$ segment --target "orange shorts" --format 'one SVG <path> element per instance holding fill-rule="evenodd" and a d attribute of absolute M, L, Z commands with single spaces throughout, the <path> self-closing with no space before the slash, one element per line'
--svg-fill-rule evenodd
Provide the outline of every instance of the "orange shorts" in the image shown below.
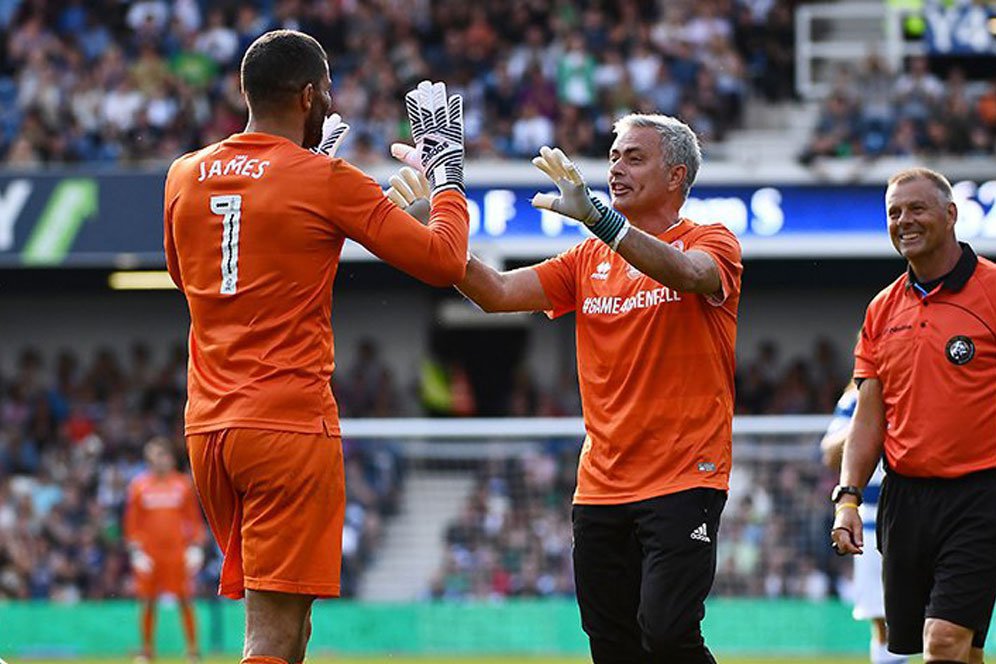
<path fill-rule="evenodd" d="M 177 555 L 157 555 L 153 553 L 149 553 L 152 563 L 152 569 L 146 573 L 135 572 L 135 587 L 136 595 L 141 599 L 156 599 L 160 594 L 169 593 L 181 599 L 189 599 L 193 593 L 193 577 L 188 573 L 182 551 Z"/>
<path fill-rule="evenodd" d="M 235 599 L 243 597 L 246 589 L 272 591 L 335 598 L 340 592 L 341 546 L 345 507 L 344 471 L 341 438 L 327 433 L 313 434 L 234 428 L 186 437 L 193 478 L 208 522 L 224 558 L 218 594 Z"/>

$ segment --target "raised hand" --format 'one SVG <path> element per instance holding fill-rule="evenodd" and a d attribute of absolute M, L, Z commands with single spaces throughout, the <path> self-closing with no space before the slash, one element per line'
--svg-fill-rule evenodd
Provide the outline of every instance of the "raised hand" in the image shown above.
<path fill-rule="evenodd" d="M 540 155 L 532 159 L 532 164 L 549 177 L 559 190 L 559 195 L 550 193 L 537 193 L 530 202 L 534 207 L 553 211 L 591 226 L 599 220 L 599 214 L 591 202 L 588 188 L 578 168 L 561 149 L 544 146 L 540 150 Z"/>
<path fill-rule="evenodd" d="M 412 130 L 414 146 L 398 143 L 391 145 L 392 155 L 425 175 L 428 181 L 431 195 L 450 189 L 464 192 L 464 136 L 463 101 L 461 95 L 448 95 L 444 83 L 423 81 L 417 87 L 406 94 L 406 107 Z"/>
<path fill-rule="evenodd" d="M 430 209 L 429 200 L 431 193 L 430 187 L 427 179 L 421 172 L 405 165 L 395 175 L 390 178 L 390 187 L 385 193 L 386 197 L 410 214 L 424 223 L 428 222 Z"/>
<path fill-rule="evenodd" d="M 315 151 L 326 155 L 330 157 L 335 157 L 337 151 L 350 129 L 350 125 L 342 121 L 341 117 L 338 113 L 334 113 L 324 120 L 322 131 L 322 138 L 318 146 Z"/>
<path fill-rule="evenodd" d="M 623 215 L 592 196 L 578 168 L 560 149 L 543 146 L 540 150 L 540 155 L 533 159 L 532 163 L 549 177 L 559 190 L 559 194 L 539 193 L 534 196 L 530 204 L 537 208 L 550 210 L 584 223 L 594 235 L 615 249 L 630 226 Z"/>

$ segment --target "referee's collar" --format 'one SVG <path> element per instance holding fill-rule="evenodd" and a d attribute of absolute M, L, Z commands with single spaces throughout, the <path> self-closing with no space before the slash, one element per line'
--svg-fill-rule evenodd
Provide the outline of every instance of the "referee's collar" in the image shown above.
<path fill-rule="evenodd" d="M 978 262 L 978 257 L 969 244 L 962 242 L 958 242 L 962 250 L 962 254 L 955 266 L 950 272 L 939 280 L 944 289 L 954 292 L 958 292 L 963 289 L 974 272 Z M 936 287 L 938 280 L 924 284 L 916 278 L 911 266 L 907 267 L 906 288 L 913 287 L 922 292 L 922 296 L 931 291 Z"/>

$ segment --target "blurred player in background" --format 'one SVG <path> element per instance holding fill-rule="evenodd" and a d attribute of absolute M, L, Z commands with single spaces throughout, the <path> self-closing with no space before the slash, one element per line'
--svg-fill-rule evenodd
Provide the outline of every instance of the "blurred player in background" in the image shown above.
<path fill-rule="evenodd" d="M 136 477 L 129 486 L 124 521 L 124 531 L 136 584 L 136 594 L 142 602 L 141 624 L 142 652 L 137 661 L 149 661 L 154 655 L 155 610 L 158 597 L 167 593 L 176 597 L 179 605 L 189 661 L 199 662 L 196 622 L 191 601 L 194 590 L 194 579 L 203 562 L 204 527 L 201 513 L 189 478 L 176 470 L 176 461 L 170 440 L 156 437 L 147 443 L 144 450 L 148 471 Z"/>
<path fill-rule="evenodd" d="M 980 664 L 996 598 L 996 313 L 996 266 L 956 239 L 955 229 L 958 213 L 950 183 L 942 174 L 921 167 L 899 172 L 890 179 L 885 195 L 889 234 L 895 248 L 908 262 L 908 271 L 880 292 L 869 304 L 856 348 L 854 377 L 859 391 L 853 422 L 844 447 L 840 480 L 831 497 L 836 506 L 831 542 L 838 554 L 862 553 L 866 544 L 860 508 L 866 483 L 884 455 L 886 474 L 879 497 L 877 539 L 882 558 L 889 651 L 904 654 L 924 653 L 924 662 Z"/>
<path fill-rule="evenodd" d="M 854 619 L 871 622 L 870 661 L 874 664 L 905 664 L 909 658 L 889 653 L 887 647 L 881 555 L 875 546 L 868 546 L 863 554 L 854 559 L 853 573 Z M 852 380 L 837 403 L 830 425 L 821 442 L 824 463 L 835 472 L 839 472 L 844 443 L 851 425 L 857 402 L 858 391 Z M 875 536 L 878 496 L 884 473 L 883 465 L 879 463 L 863 492 L 863 501 L 859 508 L 865 540 L 871 542 Z"/>
<path fill-rule="evenodd" d="M 575 577 L 582 620 L 595 664 L 645 662 L 676 664 L 714 662 L 700 631 L 704 602 L 714 582 L 719 521 L 726 499 L 731 460 L 735 336 L 742 267 L 740 246 L 733 233 L 720 224 L 701 225 L 679 216 L 702 160 L 697 138 L 688 126 L 666 115 L 629 115 L 616 123 L 608 173 L 614 210 L 592 196 L 575 165 L 560 150 L 544 147 L 533 163 L 552 179 L 561 193 L 536 195 L 532 204 L 582 222 L 596 236 L 537 266 L 500 273 L 474 257 L 457 288 L 487 312 L 546 311 L 551 318 L 575 311 L 579 378 L 587 436 L 581 453 L 573 512 Z M 410 185 L 407 171 L 392 180 L 392 197 L 407 203 L 422 185 Z M 393 153 L 411 163 L 404 147 Z"/>
<path fill-rule="evenodd" d="M 187 299 L 191 318 L 186 429 L 192 472 L 208 521 L 224 555 L 219 593 L 232 598 L 246 597 L 246 637 L 243 661 L 274 664 L 303 661 L 311 631 L 310 610 L 314 598 L 339 596 L 345 492 L 338 410 L 329 385 L 334 366 L 331 320 L 332 285 L 345 238 L 352 238 L 391 264 L 428 283 L 449 286 L 464 277 L 469 222 L 463 186 L 463 98 L 447 95 L 444 84 L 423 82 L 406 97 L 418 162 L 431 178 L 431 214 L 426 227 L 390 202 L 373 179 L 333 155 L 345 131 L 333 121 L 330 73 L 326 53 L 315 39 L 297 31 L 281 30 L 264 34 L 248 47 L 241 65 L 241 85 L 250 111 L 247 130 L 174 161 L 165 184 L 164 242 L 168 271 Z M 309 150 L 321 146 L 327 155 Z"/>

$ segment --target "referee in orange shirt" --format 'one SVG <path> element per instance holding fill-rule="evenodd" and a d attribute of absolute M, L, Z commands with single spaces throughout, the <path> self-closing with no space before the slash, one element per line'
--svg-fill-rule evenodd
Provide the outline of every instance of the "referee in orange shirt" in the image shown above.
<path fill-rule="evenodd" d="M 561 151 L 544 147 L 534 162 L 560 188 L 560 195 L 538 194 L 532 204 L 584 222 L 595 236 L 536 266 L 501 273 L 473 257 L 458 288 L 487 312 L 544 311 L 551 317 L 575 312 L 579 379 L 587 435 L 582 448 L 573 511 L 574 556 L 577 596 L 594 663 L 714 663 L 700 630 L 705 601 L 714 580 L 719 519 L 726 500 L 730 472 L 735 338 L 742 266 L 740 247 L 734 235 L 721 224 L 700 225 L 679 215 L 702 160 L 697 138 L 688 126 L 666 115 L 631 115 L 619 120 L 608 160 L 613 209 L 592 197 L 577 169 Z M 404 202 L 412 202 L 412 188 L 396 177 L 391 183 Z"/>
<path fill-rule="evenodd" d="M 836 514 L 831 536 L 834 549 L 840 554 L 861 554 L 865 546 L 859 509 L 862 490 L 883 453 L 887 472 L 879 499 L 877 542 L 882 555 L 889 651 L 899 654 L 924 653 L 925 662 L 980 663 L 996 597 L 996 266 L 956 239 L 957 209 L 950 184 L 942 174 L 923 168 L 900 171 L 889 180 L 886 196 L 889 235 L 896 250 L 909 261 L 907 272 L 878 294 L 869 305 L 855 353 L 855 380 L 860 383 L 857 410 L 845 446 L 840 481 L 833 494 Z"/>

